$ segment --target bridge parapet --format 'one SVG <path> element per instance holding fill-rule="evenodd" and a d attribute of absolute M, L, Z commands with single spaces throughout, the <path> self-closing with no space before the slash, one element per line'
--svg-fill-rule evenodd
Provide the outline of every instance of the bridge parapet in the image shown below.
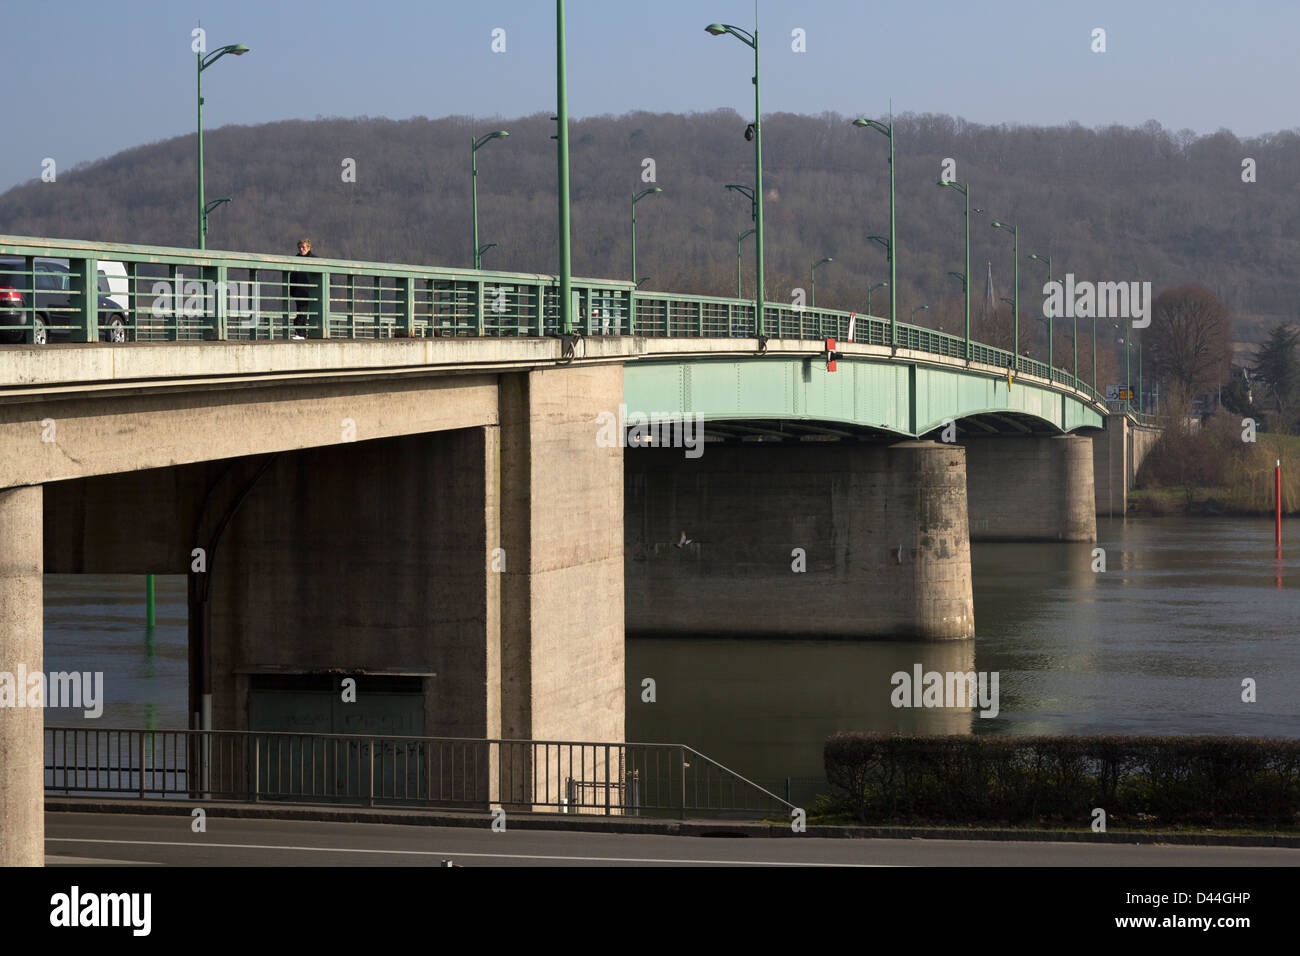
<path fill-rule="evenodd" d="M 469 337 L 542 337 L 577 333 L 586 336 L 636 335 L 659 338 L 754 339 L 756 326 L 753 300 L 636 290 L 630 281 L 574 278 L 575 320 L 571 328 L 562 327 L 558 277 L 547 274 L 475 270 L 30 237 L 0 236 L 0 255 L 22 258 L 23 266 L 0 269 L 0 274 L 35 276 L 37 258 L 66 262 L 73 281 L 60 303 L 23 305 L 25 324 L 12 328 L 29 344 L 43 334 L 66 334 L 71 341 L 94 342 L 108 323 L 121 319 L 120 333 L 129 341 L 236 341 Z M 890 343 L 888 319 L 850 312 L 764 303 L 765 342 L 777 339 L 852 342 L 965 361 L 1070 387 L 1099 403 L 1100 397 L 1091 386 L 1061 369 L 953 334 L 898 322 L 896 342 Z M 126 289 L 105 305 L 88 292 L 102 262 L 121 262 L 126 272 Z"/>

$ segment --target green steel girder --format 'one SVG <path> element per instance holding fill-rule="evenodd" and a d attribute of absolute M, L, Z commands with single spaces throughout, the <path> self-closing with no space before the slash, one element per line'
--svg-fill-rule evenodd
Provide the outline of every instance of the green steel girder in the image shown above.
<path fill-rule="evenodd" d="M 884 430 L 905 437 L 918 437 L 942 426 L 949 419 L 956 421 L 982 414 L 1009 413 L 1044 424 L 1057 433 L 1105 425 L 1101 413 L 1070 393 L 1021 381 L 1008 385 L 1006 378 L 963 369 L 873 358 L 841 357 L 836 372 L 829 372 L 820 357 L 753 356 L 727 359 L 685 358 L 674 360 L 641 360 L 624 366 L 624 401 L 629 411 L 703 414 L 706 420 L 737 421 L 756 419 L 841 423 Z"/>

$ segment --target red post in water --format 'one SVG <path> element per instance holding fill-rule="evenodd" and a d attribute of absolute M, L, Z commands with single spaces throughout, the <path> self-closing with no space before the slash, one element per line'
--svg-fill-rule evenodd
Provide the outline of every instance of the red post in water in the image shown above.
<path fill-rule="evenodd" d="M 1280 549 L 1281 543 L 1281 516 L 1282 512 L 1281 489 L 1280 458 L 1276 460 L 1275 481 L 1275 543 Z"/>

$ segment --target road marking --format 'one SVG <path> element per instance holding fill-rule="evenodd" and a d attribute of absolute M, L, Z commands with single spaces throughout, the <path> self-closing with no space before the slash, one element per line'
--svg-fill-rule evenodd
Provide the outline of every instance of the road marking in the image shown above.
<path fill-rule="evenodd" d="M 647 863 L 723 865 L 762 866 L 847 867 L 867 868 L 891 866 L 884 864 L 800 862 L 655 858 L 634 858 L 494 853 L 454 851 L 385 850 L 362 848 L 340 848 L 249 844 L 199 843 L 168 841 L 139 841 L 104 839 L 59 838 L 47 837 L 45 842 L 181 847 L 192 849 L 201 848 L 215 848 L 398 855 L 438 856 L 446 858 L 459 857 L 592 862 Z"/>
<path fill-rule="evenodd" d="M 45 857 L 45 866 L 107 866 L 164 865 L 155 861 L 140 861 L 109 859 L 53 855 L 47 853 Z"/>

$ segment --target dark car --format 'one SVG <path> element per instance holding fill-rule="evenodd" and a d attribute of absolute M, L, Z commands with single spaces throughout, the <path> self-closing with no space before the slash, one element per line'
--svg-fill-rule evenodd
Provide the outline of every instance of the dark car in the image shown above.
<path fill-rule="evenodd" d="M 52 259 L 38 258 L 34 260 L 35 294 L 31 288 L 32 276 L 26 275 L 24 260 L 12 257 L 0 257 L 0 341 L 24 342 L 26 326 L 34 323 L 34 343 L 40 345 L 47 344 L 49 339 L 69 336 L 71 329 L 58 327 L 73 325 L 79 306 L 71 286 L 71 273 L 68 265 Z M 103 293 L 107 290 L 107 280 L 101 272 L 97 282 L 100 335 L 102 341 L 127 342 L 126 311 L 121 304 Z"/>

